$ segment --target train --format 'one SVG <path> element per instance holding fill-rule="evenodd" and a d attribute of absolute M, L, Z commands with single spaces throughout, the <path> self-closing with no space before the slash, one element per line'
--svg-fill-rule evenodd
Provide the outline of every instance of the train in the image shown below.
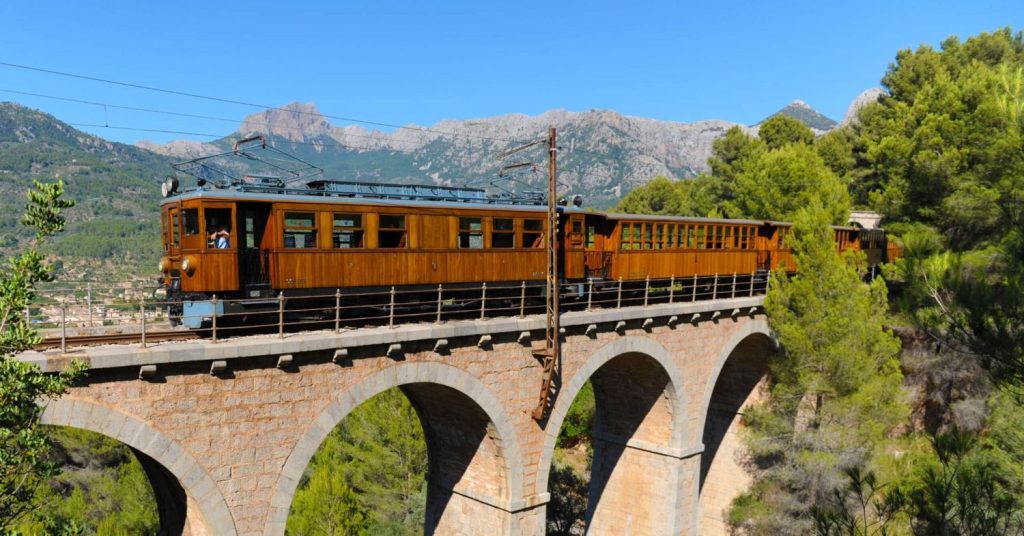
<path fill-rule="evenodd" d="M 546 278 L 547 205 L 542 195 L 488 194 L 484 189 L 423 185 L 392 185 L 318 179 L 296 185 L 262 177 L 251 177 L 224 185 L 202 184 L 179 192 L 177 181 L 169 178 L 160 210 L 163 250 L 159 268 L 171 319 L 198 330 L 215 317 L 278 309 L 280 297 L 330 295 L 340 290 L 348 294 L 369 295 L 397 288 L 407 293 L 445 289 L 475 288 L 484 282 L 495 289 L 523 286 L 543 290 Z M 563 283 L 616 283 L 722 274 L 762 274 L 796 267 L 785 237 L 792 225 L 779 221 L 638 215 L 584 210 L 576 201 L 558 205 L 558 279 Z M 881 229 L 833 227 L 837 250 L 863 250 L 871 267 L 900 255 Z"/>

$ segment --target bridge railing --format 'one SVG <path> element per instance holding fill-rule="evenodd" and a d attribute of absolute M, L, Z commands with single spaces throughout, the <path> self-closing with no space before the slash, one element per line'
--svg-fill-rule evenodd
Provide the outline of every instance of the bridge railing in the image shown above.
<path fill-rule="evenodd" d="M 115 334 L 143 345 L 188 330 L 177 324 L 202 325 L 191 331 L 212 341 L 241 334 L 276 333 L 282 338 L 287 332 L 307 330 L 343 330 L 414 323 L 440 323 L 452 320 L 483 319 L 541 314 L 545 312 L 544 287 L 538 282 L 508 281 L 466 285 L 439 285 L 435 288 L 391 288 L 381 291 L 359 291 L 340 289 L 301 294 L 297 291 L 283 291 L 274 296 L 243 299 L 224 299 L 215 295 L 204 301 L 204 308 L 183 311 L 180 302 L 159 298 L 156 285 L 115 286 L 75 285 L 38 289 L 36 301 L 22 313 L 34 326 L 43 330 L 46 345 L 60 347 L 97 341 Z M 560 285 L 560 303 L 562 312 L 706 301 L 761 295 L 765 293 L 771 276 L 770 272 L 755 272 L 635 280 L 591 279 Z"/>

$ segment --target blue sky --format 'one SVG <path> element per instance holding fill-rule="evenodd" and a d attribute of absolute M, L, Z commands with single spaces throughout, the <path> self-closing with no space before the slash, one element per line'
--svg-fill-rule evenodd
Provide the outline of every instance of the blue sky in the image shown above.
<path fill-rule="evenodd" d="M 719 119 L 751 124 L 798 98 L 838 121 L 855 95 L 877 84 L 898 50 L 1002 28 L 1024 29 L 1024 1 L 924 2 L 636 2 L 240 2 L 28 2 L 8 0 L 0 4 L 0 61 L 276 106 L 293 101 L 314 102 L 326 114 L 388 123 L 428 125 L 445 118 L 470 119 L 514 112 L 536 114 L 558 107 L 571 110 L 612 109 L 625 114 L 675 121 Z M 0 66 L 0 89 L 241 120 L 255 108 L 154 93 Z M 11 100 L 46 111 L 67 122 L 220 134 L 235 130 L 232 123 L 104 108 L 0 92 L 0 100 Z M 203 137 L 83 127 L 108 139 L 127 142 Z"/>

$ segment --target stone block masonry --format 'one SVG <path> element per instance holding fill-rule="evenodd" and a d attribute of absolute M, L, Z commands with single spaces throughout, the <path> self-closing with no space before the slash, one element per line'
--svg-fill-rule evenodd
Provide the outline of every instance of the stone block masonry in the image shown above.
<path fill-rule="evenodd" d="M 130 445 L 166 475 L 164 487 L 180 486 L 180 492 L 161 495 L 161 524 L 174 533 L 232 535 L 283 535 L 289 509 L 303 471 L 327 434 L 358 405 L 384 390 L 399 387 L 417 408 L 429 443 L 426 534 L 535 535 L 544 534 L 548 479 L 556 436 L 572 401 L 587 380 L 593 380 L 597 405 L 594 465 L 587 518 L 589 534 L 705 534 L 721 529 L 703 521 L 702 506 L 711 518 L 748 482 L 737 459 L 736 414 L 756 397 L 773 346 L 766 320 L 756 313 L 761 297 L 690 304 L 666 304 L 563 315 L 566 333 L 555 401 L 545 422 L 531 419 L 542 375 L 523 332 L 542 340 L 544 317 L 506 318 L 332 332 L 247 337 L 218 342 L 167 343 L 143 349 L 128 346 L 93 348 L 78 354 L 92 366 L 85 383 L 45 408 L 44 423 L 91 429 Z M 53 371 L 68 357 L 29 353 L 23 357 Z M 697 312 L 707 321 L 670 323 L 670 317 L 690 319 Z M 156 364 L 156 372 L 140 379 L 140 366 Z M 224 369 L 211 375 L 212 361 L 224 361 Z M 481 335 L 491 335 L 490 345 L 477 345 Z M 278 367 L 283 355 L 291 356 L 289 367 Z M 394 344 L 401 344 L 401 353 L 387 351 Z"/>

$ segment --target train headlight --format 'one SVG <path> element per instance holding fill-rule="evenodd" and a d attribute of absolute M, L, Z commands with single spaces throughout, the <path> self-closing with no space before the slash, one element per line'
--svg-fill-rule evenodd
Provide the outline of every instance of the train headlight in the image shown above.
<path fill-rule="evenodd" d="M 165 273 L 170 270 L 171 264 L 170 259 L 167 257 L 162 257 L 159 262 L 158 268 L 161 273 Z"/>
<path fill-rule="evenodd" d="M 197 259 L 191 256 L 186 256 L 183 260 L 181 265 L 182 271 L 188 275 L 192 275 L 197 267 L 198 263 Z"/>

